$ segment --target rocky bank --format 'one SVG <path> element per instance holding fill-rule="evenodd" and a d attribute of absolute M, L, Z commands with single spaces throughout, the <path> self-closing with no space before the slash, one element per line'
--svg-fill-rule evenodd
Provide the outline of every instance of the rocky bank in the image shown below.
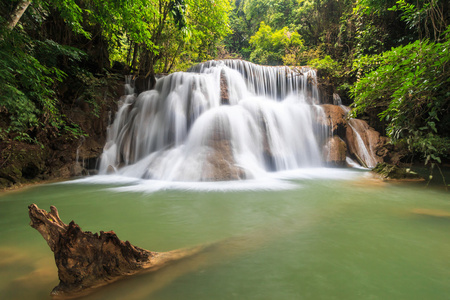
<path fill-rule="evenodd" d="M 96 173 L 96 165 L 106 140 L 107 127 L 111 121 L 112 117 L 117 110 L 117 101 L 124 92 L 123 88 L 124 84 L 123 80 L 118 80 L 102 88 L 102 95 L 107 95 L 100 99 L 96 99 L 99 104 L 97 116 L 93 113 L 91 104 L 81 100 L 75 100 L 71 103 L 62 102 L 61 112 L 73 123 L 78 125 L 86 135 L 75 139 L 69 133 L 53 134 L 41 132 L 37 134 L 38 144 L 31 144 L 14 140 L 13 137 L 7 137 L 0 141 L 0 189 L 48 180 L 59 179 L 66 179 L 72 177 Z M 0 115 L 0 126 L 5 125 L 5 116 Z"/>

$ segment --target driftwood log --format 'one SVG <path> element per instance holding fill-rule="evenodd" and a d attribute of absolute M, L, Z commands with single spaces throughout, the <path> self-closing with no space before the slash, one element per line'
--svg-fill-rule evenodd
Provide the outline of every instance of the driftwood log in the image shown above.
<path fill-rule="evenodd" d="M 88 294 L 97 288 L 111 283 L 124 277 L 147 271 L 154 271 L 174 261 L 193 255 L 202 251 L 205 247 L 200 247 L 163 252 L 153 252 L 132 245 L 127 241 L 121 241 L 113 231 L 96 233 L 85 232 L 73 221 L 66 225 L 60 218 L 56 207 L 50 206 L 50 212 L 40 209 L 33 203 L 29 208 L 30 225 L 40 232 L 54 254 L 56 265 L 58 269 L 59 285 L 52 290 L 52 296 L 58 298 L 74 298 Z"/>

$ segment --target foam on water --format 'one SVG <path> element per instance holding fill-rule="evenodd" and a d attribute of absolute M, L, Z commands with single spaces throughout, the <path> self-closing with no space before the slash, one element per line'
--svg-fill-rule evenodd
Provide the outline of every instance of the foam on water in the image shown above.
<path fill-rule="evenodd" d="M 354 180 L 365 177 L 368 173 L 358 170 L 330 168 L 304 168 L 271 173 L 265 173 L 266 176 L 251 180 L 235 181 L 196 182 L 186 181 L 176 181 L 148 180 L 117 175 L 100 175 L 83 178 L 56 184 L 85 184 L 108 185 L 114 185 L 118 187 L 108 187 L 107 190 L 118 192 L 129 192 L 152 193 L 162 191 L 181 191 L 204 192 L 226 192 L 249 191 L 272 191 L 293 190 L 302 188 L 302 181 L 309 180 Z"/>

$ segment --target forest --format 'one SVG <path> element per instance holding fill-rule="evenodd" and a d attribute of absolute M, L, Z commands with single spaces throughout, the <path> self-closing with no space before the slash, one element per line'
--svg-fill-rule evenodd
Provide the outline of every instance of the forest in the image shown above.
<path fill-rule="evenodd" d="M 352 110 L 351 115 L 367 119 L 371 125 L 389 138 L 398 151 L 403 151 L 404 161 L 419 161 L 432 168 L 447 162 L 450 157 L 450 3 L 445 0 L 229 0 L 67 0 L 63 1 L 43 0 L 1 0 L 0 5 L 0 166 L 8 180 L 14 182 L 14 168 L 7 168 L 14 159 L 23 159 L 24 151 L 37 149 L 48 167 L 57 143 L 65 143 L 74 147 L 91 134 L 89 127 L 73 114 L 81 107 L 86 118 L 91 120 L 105 119 L 106 105 L 111 112 L 109 99 L 119 99 L 111 87 L 124 81 L 124 74 L 145 79 L 150 88 L 159 74 L 186 70 L 199 62 L 223 58 L 241 59 L 264 65 L 309 66 L 317 69 L 321 80 L 334 85 L 334 90 Z M 31 178 L 39 166 L 20 167 Z"/>

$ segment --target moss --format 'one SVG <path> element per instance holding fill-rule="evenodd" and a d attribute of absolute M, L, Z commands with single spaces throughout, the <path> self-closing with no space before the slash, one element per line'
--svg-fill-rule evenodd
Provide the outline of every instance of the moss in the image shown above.
<path fill-rule="evenodd" d="M 3 189 L 10 187 L 12 184 L 12 182 L 4 178 L 0 178 L 0 190 Z"/>
<path fill-rule="evenodd" d="M 38 179 L 39 175 L 45 171 L 45 166 L 44 151 L 37 145 L 32 145 L 21 142 L 13 142 L 8 150 L 2 153 L 2 167 L 0 171 L 1 186 L 6 187 L 13 184 L 22 183 L 26 183 Z"/>
<path fill-rule="evenodd" d="M 409 170 L 411 169 L 402 168 L 398 167 L 398 166 L 386 163 L 378 163 L 374 169 L 372 169 L 372 172 L 374 172 L 380 175 L 385 179 L 406 180 L 423 180 L 423 178 L 416 173 L 411 171 Z"/>

